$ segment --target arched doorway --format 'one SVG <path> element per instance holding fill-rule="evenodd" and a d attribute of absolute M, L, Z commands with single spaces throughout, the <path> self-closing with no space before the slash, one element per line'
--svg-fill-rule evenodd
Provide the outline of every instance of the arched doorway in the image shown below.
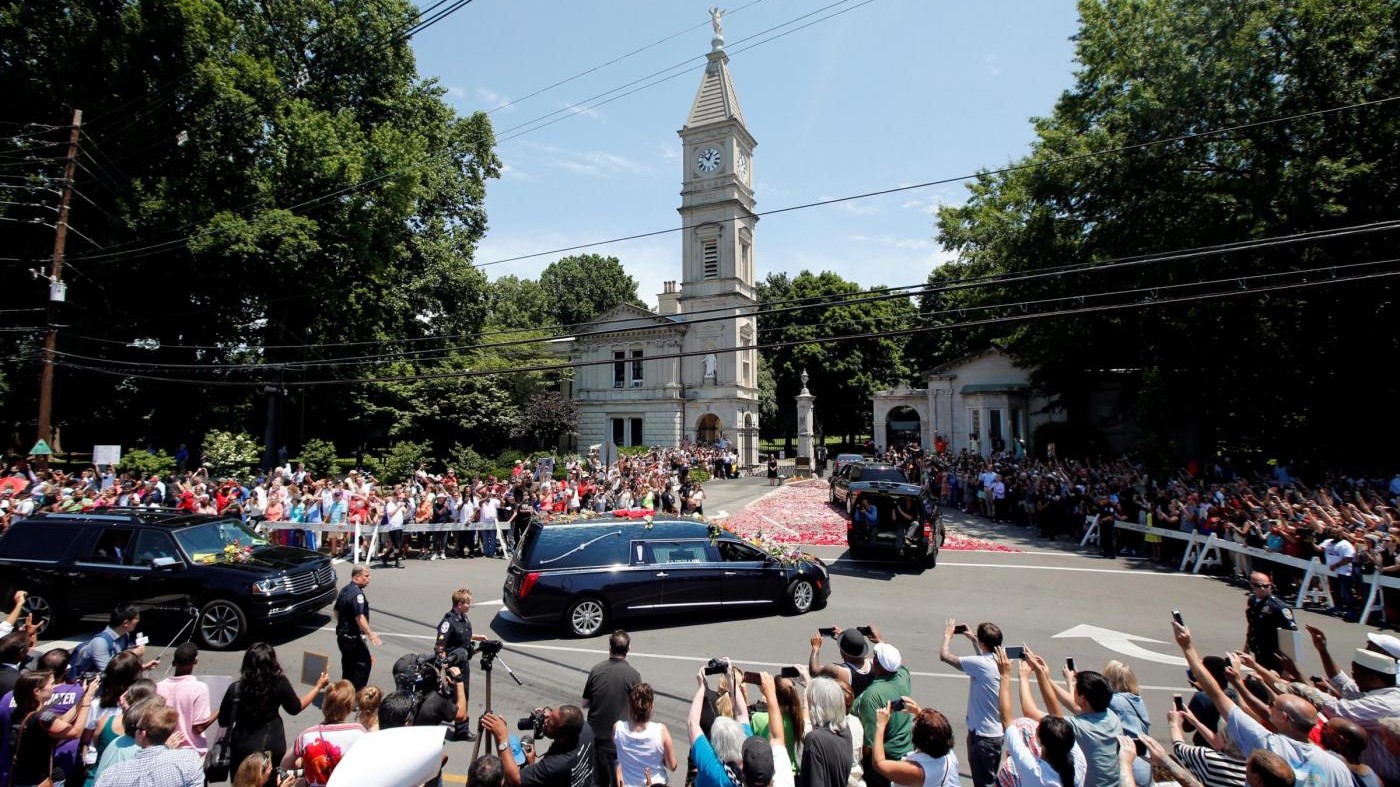
<path fill-rule="evenodd" d="M 906 406 L 900 406 L 892 409 L 887 416 L 886 427 L 886 447 L 892 447 L 921 442 L 921 420 L 919 414 L 914 408 Z"/>
<path fill-rule="evenodd" d="M 697 421 L 696 430 L 696 444 L 705 445 L 714 444 L 719 440 L 722 433 L 722 425 L 718 416 L 712 413 L 706 413 Z"/>

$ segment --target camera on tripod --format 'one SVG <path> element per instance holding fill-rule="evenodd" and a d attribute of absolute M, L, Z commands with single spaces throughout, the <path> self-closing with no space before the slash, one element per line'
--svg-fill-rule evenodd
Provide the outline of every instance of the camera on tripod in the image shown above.
<path fill-rule="evenodd" d="M 499 653 L 503 647 L 503 642 L 500 640 L 491 640 L 480 640 L 473 643 L 475 651 L 485 656 L 493 656 Z"/>
<path fill-rule="evenodd" d="M 533 710 L 528 717 L 521 719 L 517 722 L 517 729 L 523 731 L 532 731 L 534 738 L 539 739 L 548 737 L 545 732 L 544 725 L 551 708 L 546 707 Z"/>

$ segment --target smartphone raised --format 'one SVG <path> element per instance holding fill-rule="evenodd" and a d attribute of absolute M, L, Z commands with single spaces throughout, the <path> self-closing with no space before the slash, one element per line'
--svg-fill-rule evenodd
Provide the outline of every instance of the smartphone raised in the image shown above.
<path fill-rule="evenodd" d="M 801 677 L 801 670 L 795 666 L 783 666 L 780 671 L 780 677 L 784 678 L 793 679 Z"/>
<path fill-rule="evenodd" d="M 1185 712 L 1185 707 L 1182 695 L 1176 694 L 1173 698 L 1175 709 L 1179 712 Z"/>
<path fill-rule="evenodd" d="M 953 634 L 965 634 L 970 630 L 966 624 L 956 624 L 953 630 Z"/>
<path fill-rule="evenodd" d="M 744 683 L 757 685 L 761 683 L 761 676 L 759 672 L 745 671 L 743 674 L 743 681 Z"/>
<path fill-rule="evenodd" d="M 869 638 L 874 636 L 873 631 L 873 627 L 866 625 L 868 626 L 861 626 L 857 627 L 857 631 L 862 635 Z"/>
<path fill-rule="evenodd" d="M 824 627 L 818 629 L 819 635 L 836 639 L 836 627 Z"/>
<path fill-rule="evenodd" d="M 1025 659 L 1025 650 L 1024 646 L 1006 646 L 1004 650 L 1008 659 Z"/>
<path fill-rule="evenodd" d="M 1178 625 L 1185 626 L 1183 618 L 1179 610 L 1173 610 L 1172 615 L 1173 619 Z"/>
<path fill-rule="evenodd" d="M 902 711 L 905 707 L 904 699 L 900 698 L 901 699 L 890 700 L 889 707 L 891 712 Z"/>
<path fill-rule="evenodd" d="M 1133 739 L 1136 755 L 1139 757 L 1145 757 L 1147 754 L 1147 748 L 1144 741 L 1138 737 Z"/>
<path fill-rule="evenodd" d="M 1071 671 L 1076 671 L 1075 665 L 1073 657 L 1066 657 L 1066 667 Z"/>

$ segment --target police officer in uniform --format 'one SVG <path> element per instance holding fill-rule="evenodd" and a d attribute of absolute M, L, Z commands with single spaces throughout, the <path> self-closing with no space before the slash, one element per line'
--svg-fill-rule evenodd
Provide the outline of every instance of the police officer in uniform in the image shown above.
<path fill-rule="evenodd" d="M 1272 670 L 1278 670 L 1279 630 L 1296 631 L 1297 627 L 1292 611 L 1287 604 L 1273 594 L 1273 585 L 1269 576 L 1260 572 L 1250 574 L 1251 595 L 1248 601 L 1246 610 L 1247 628 L 1245 650 L 1251 653 L 1259 664 Z"/>
<path fill-rule="evenodd" d="M 371 570 L 366 565 L 357 565 L 352 569 L 351 580 L 338 594 L 335 604 L 337 642 L 342 658 L 342 678 L 351 682 L 358 692 L 368 684 L 373 659 L 365 642 L 366 638 L 376 646 L 382 645 L 381 639 L 369 626 L 369 607 L 363 591 L 371 580 Z"/>
<path fill-rule="evenodd" d="M 440 655 L 456 655 L 465 672 L 467 657 L 470 655 L 473 641 L 482 641 L 486 639 L 485 635 L 474 635 L 472 625 L 468 617 L 472 596 L 468 588 L 459 588 L 452 593 L 452 609 L 444 615 L 438 626 L 435 647 L 435 652 Z"/>

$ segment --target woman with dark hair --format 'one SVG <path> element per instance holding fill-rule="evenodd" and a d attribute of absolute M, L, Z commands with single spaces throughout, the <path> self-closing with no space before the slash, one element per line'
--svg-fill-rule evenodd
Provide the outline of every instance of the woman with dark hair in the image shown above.
<path fill-rule="evenodd" d="M 139 656 L 129 651 L 123 651 L 112 658 L 103 670 L 99 696 L 87 717 L 81 745 L 84 761 L 89 767 L 89 777 L 84 783 L 89 786 L 96 780 L 91 775 L 105 747 L 120 734 L 119 732 L 102 736 L 101 731 L 108 721 L 118 717 L 124 711 L 120 699 L 142 675 L 142 664 Z"/>
<path fill-rule="evenodd" d="M 959 762 L 953 750 L 954 740 L 951 726 L 944 714 L 932 709 L 922 709 L 910 697 L 901 697 L 903 707 L 898 711 L 892 711 L 889 705 L 876 710 L 876 728 L 873 740 L 871 763 L 874 770 L 892 783 L 906 787 L 960 787 Z M 883 739 L 892 712 L 912 713 L 915 717 L 912 734 L 913 749 L 902 760 L 894 761 L 885 758 Z"/>
<path fill-rule="evenodd" d="M 94 696 L 94 682 L 84 686 L 84 700 L 62 715 L 46 708 L 53 692 L 53 673 L 47 670 L 25 670 L 18 679 L 13 690 L 14 707 L 9 728 L 5 732 L 9 739 L 8 750 L 13 758 L 9 774 L 9 784 L 13 787 L 29 787 L 52 779 L 54 784 L 61 784 L 65 778 L 63 772 L 54 768 L 54 749 L 57 744 L 78 737 L 84 728 Z"/>
<path fill-rule="evenodd" d="M 230 728 L 229 735 L 232 762 L 242 763 L 250 754 L 257 752 L 271 752 L 273 764 L 281 761 L 286 752 L 286 734 L 280 713 L 283 709 L 290 715 L 296 715 L 313 703 L 314 698 L 330 683 L 327 674 L 323 672 L 316 684 L 301 697 L 297 696 L 291 683 L 282 670 L 273 647 L 266 643 L 255 643 L 245 652 L 239 680 L 234 682 L 225 694 L 218 712 L 219 722 Z M 269 775 L 266 784 L 271 787 L 275 784 Z"/>
<path fill-rule="evenodd" d="M 628 693 L 629 709 L 628 719 L 616 722 L 613 729 L 613 739 L 617 753 L 616 782 L 621 787 L 647 787 L 668 782 L 668 774 L 677 769 L 677 761 L 670 733 L 664 724 L 652 720 L 654 693 L 652 687 L 643 681 Z"/>
<path fill-rule="evenodd" d="M 1046 715 L 1037 723 L 1028 718 L 1014 718 L 1012 711 L 1011 688 L 1011 663 L 1001 646 L 994 651 L 1000 675 L 999 696 L 999 710 L 1004 733 L 1003 747 L 1007 757 L 997 775 L 998 784 L 1002 787 L 1083 787 L 1088 763 L 1075 741 L 1073 727 L 1063 718 Z M 1021 659 L 1021 684 L 1023 706 L 1029 701 L 1030 664 Z"/>

